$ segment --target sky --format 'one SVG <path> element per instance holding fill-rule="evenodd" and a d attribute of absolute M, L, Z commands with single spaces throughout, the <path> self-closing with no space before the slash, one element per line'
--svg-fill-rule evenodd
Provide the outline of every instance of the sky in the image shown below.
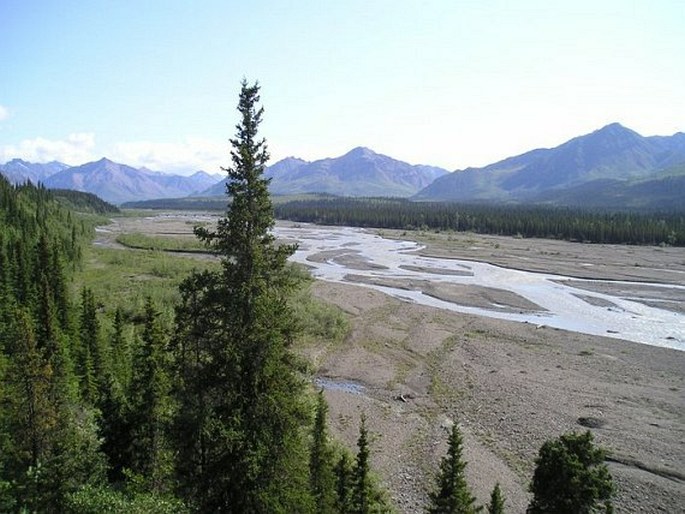
<path fill-rule="evenodd" d="M 0 0 L 0 164 L 17 157 L 33 162 L 60 161 L 73 166 L 105 157 L 133 166 L 184 174 L 202 169 L 213 174 L 230 164 L 230 142 L 239 118 L 236 109 L 241 80 L 259 81 L 265 115 L 259 131 L 267 140 L 273 163 L 290 155 L 310 160 L 339 156 L 359 145 L 413 164 L 435 165 L 451 170 L 486 165 L 535 148 L 550 148 L 615 121 L 644 135 L 670 135 L 685 128 L 685 1 L 675 0 L 209 0 Z"/>

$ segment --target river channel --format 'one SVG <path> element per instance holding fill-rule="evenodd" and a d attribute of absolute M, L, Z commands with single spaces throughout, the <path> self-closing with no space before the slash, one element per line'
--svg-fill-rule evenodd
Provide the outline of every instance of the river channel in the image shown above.
<path fill-rule="evenodd" d="M 276 238 L 298 242 L 298 248 L 291 260 L 307 266 L 314 277 L 320 280 L 352 284 L 381 291 L 401 300 L 451 311 L 550 327 L 685 351 L 685 286 L 680 283 L 658 283 L 584 279 L 558 274 L 524 271 L 471 260 L 460 260 L 457 251 L 453 258 L 428 257 L 420 254 L 421 246 L 414 242 L 385 238 L 361 228 L 278 223 L 275 229 Z M 99 228 L 95 244 L 121 248 L 115 241 L 116 234 L 124 232 L 187 234 L 193 222 L 211 223 L 217 217 L 212 215 L 170 213 L 141 218 L 115 218 L 110 225 Z"/>
<path fill-rule="evenodd" d="M 291 259 L 309 267 L 314 277 L 326 281 L 352 283 L 378 290 L 402 300 L 452 311 L 533 324 L 600 336 L 604 336 L 685 351 L 685 313 L 658 307 L 665 296 L 676 302 L 685 302 L 685 286 L 673 284 L 593 280 L 589 281 L 557 274 L 530 272 L 496 266 L 487 263 L 447 258 L 424 257 L 418 253 L 421 248 L 417 243 L 384 238 L 363 229 L 347 227 L 324 227 L 304 224 L 276 227 L 276 237 L 298 241 L 299 247 Z M 522 301 L 503 305 L 494 300 L 489 303 L 460 302 L 461 295 L 434 294 L 434 290 L 469 290 L 498 292 L 506 298 L 518 298 Z M 641 293 L 638 299 L 618 293 L 599 291 L 616 289 L 617 285 L 639 289 Z M 522 302 L 526 308 L 517 308 Z"/>

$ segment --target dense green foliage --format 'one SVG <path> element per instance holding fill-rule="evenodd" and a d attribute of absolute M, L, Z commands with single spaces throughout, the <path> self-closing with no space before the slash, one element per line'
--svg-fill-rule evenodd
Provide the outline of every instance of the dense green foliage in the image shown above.
<path fill-rule="evenodd" d="M 173 342 L 177 380 L 174 395 L 179 407 L 174 420 L 173 438 L 177 457 L 176 470 L 182 493 L 199 510 L 205 512 L 301 512 L 311 510 L 311 497 L 308 485 L 306 431 L 308 416 L 304 392 L 305 379 L 300 370 L 302 366 L 290 348 L 294 338 L 294 325 L 288 299 L 296 285 L 285 264 L 295 247 L 275 245 L 271 229 L 275 221 L 266 181 L 262 176 L 268 156 L 265 141 L 256 137 L 263 110 L 257 107 L 259 87 L 243 84 L 238 109 L 241 115 L 231 153 L 234 166 L 227 169 L 229 180 L 227 191 L 232 200 L 214 231 L 198 226 L 195 232 L 221 260 L 221 269 L 192 274 L 181 284 L 181 302 L 177 309 L 175 336 Z"/>
<path fill-rule="evenodd" d="M 614 490 L 612 478 L 604 461 L 605 452 L 593 444 L 592 434 L 588 431 L 583 434 L 572 433 L 563 435 L 555 440 L 547 441 L 540 450 L 530 490 L 534 495 L 527 512 L 531 514 L 589 514 L 595 512 L 613 513 L 611 500 Z"/>
<path fill-rule="evenodd" d="M 403 199 L 373 198 L 325 198 L 294 201 L 275 205 L 275 214 L 280 219 L 329 225 L 340 225 L 411 230 L 416 229 L 467 231 L 486 234 L 559 239 L 578 242 L 685 246 L 685 213 L 625 212 L 618 211 L 607 212 L 560 208 L 504 205 L 466 205 L 450 203 L 414 202 Z"/>
<path fill-rule="evenodd" d="M 290 349 L 301 329 L 305 341 L 340 339 L 346 327 L 339 314 L 316 305 L 307 294 L 305 275 L 285 262 L 294 248 L 276 245 L 270 231 L 274 220 L 265 180 L 260 177 L 267 156 L 264 144 L 254 138 L 262 111 L 251 108 L 259 88 L 245 86 L 241 98 L 242 124 L 238 126 L 229 191 L 233 200 L 216 230 L 198 229 L 197 233 L 221 259 L 219 263 L 168 256 L 161 252 L 90 247 L 99 204 L 86 195 L 63 193 L 59 201 L 50 191 L 29 184 L 15 187 L 0 179 L 0 441 L 0 512 L 314 512 L 337 512 L 334 467 L 340 452 L 331 448 L 326 432 L 325 403 L 321 395 L 315 410 L 307 386 L 306 366 Z M 66 209 L 67 204 L 90 212 L 85 216 Z M 177 280 L 185 275 L 189 276 L 176 291 Z"/>
<path fill-rule="evenodd" d="M 317 396 L 316 408 L 309 460 L 309 472 L 311 492 L 317 514 L 335 513 L 335 477 L 333 469 L 334 461 L 334 454 L 328 438 L 327 421 L 328 407 L 322 389 Z"/>
<path fill-rule="evenodd" d="M 468 231 L 485 234 L 554 239 L 594 243 L 685 246 L 685 215 L 682 211 L 626 210 L 615 209 L 609 210 L 566 207 L 480 204 L 459 204 L 447 202 L 417 202 L 396 198 L 345 198 L 326 195 L 302 195 L 302 198 L 283 197 L 274 202 L 274 212 L 277 219 L 328 225 L 340 225 L 409 230 L 418 229 L 448 231 Z M 226 205 L 213 199 L 188 198 L 167 199 L 125 204 L 129 207 L 191 210 L 219 210 Z"/>
<path fill-rule="evenodd" d="M 51 189 L 52 196 L 65 207 L 72 210 L 80 212 L 86 212 L 96 214 L 113 214 L 121 212 L 117 207 L 103 200 L 96 195 L 92 193 L 63 189 Z"/>
<path fill-rule="evenodd" d="M 104 478 L 105 460 L 99 449 L 97 426 L 98 410 L 80 396 L 80 385 L 86 379 L 79 374 L 78 361 L 83 352 L 75 308 L 67 292 L 67 283 L 72 265 L 80 259 L 84 239 L 92 232 L 89 227 L 59 205 L 46 189 L 28 184 L 14 187 L 0 177 L 0 332 L 0 504 L 1 510 L 22 510 L 45 512 L 65 510 L 66 496 L 84 484 L 97 483 Z"/>

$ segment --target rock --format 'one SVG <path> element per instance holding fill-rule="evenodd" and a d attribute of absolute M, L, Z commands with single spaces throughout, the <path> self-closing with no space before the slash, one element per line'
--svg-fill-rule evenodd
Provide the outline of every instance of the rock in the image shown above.
<path fill-rule="evenodd" d="M 591 417 L 579 417 L 577 421 L 579 425 L 589 428 L 600 428 L 604 426 L 605 422 L 599 418 Z"/>

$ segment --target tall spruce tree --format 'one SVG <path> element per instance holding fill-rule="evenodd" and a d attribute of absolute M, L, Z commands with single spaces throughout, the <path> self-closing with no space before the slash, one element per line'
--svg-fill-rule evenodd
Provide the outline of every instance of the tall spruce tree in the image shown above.
<path fill-rule="evenodd" d="M 370 453 L 368 431 L 366 427 L 366 416 L 363 414 L 360 421 L 359 434 L 357 445 L 358 449 L 353 476 L 353 511 L 362 514 L 366 514 L 371 512 L 373 489 L 370 474 Z"/>
<path fill-rule="evenodd" d="M 147 297 L 145 307 L 144 329 L 142 334 L 140 354 L 137 356 L 130 395 L 130 420 L 132 427 L 133 442 L 132 469 L 146 478 L 151 489 L 157 492 L 163 491 L 170 468 L 170 452 L 164 432 L 171 415 L 171 401 L 169 396 L 170 382 L 167 372 L 165 348 L 167 338 L 160 324 L 159 315 L 151 299 Z"/>
<path fill-rule="evenodd" d="M 100 341 L 100 330 L 95 299 L 91 289 L 84 287 L 81 292 L 81 302 L 80 322 L 77 355 L 77 369 L 81 382 L 82 398 L 93 406 L 98 403 L 101 384 L 104 377 L 103 360 L 103 354 Z"/>
<path fill-rule="evenodd" d="M 343 451 L 338 460 L 334 469 L 336 485 L 336 494 L 335 507 L 337 512 L 341 514 L 346 514 L 352 511 L 352 475 L 353 469 L 349 458 L 347 452 Z"/>
<path fill-rule="evenodd" d="M 328 408 L 322 389 L 317 396 L 317 400 L 310 455 L 310 485 L 315 504 L 315 513 L 320 514 L 335 513 L 335 476 L 333 471 L 334 457 L 328 438 L 327 423 L 327 414 Z"/>
<path fill-rule="evenodd" d="M 354 467 L 351 474 L 351 482 L 349 510 L 342 512 L 348 512 L 356 514 L 371 514 L 390 513 L 394 512 L 384 490 L 379 487 L 371 469 L 370 456 L 371 456 L 369 434 L 366 424 L 366 417 L 363 413 L 360 420 L 359 433 L 357 444 L 357 453 Z"/>
<path fill-rule="evenodd" d="M 426 512 L 432 514 L 470 514 L 478 512 L 482 509 L 473 505 L 476 499 L 472 494 L 466 482 L 465 471 L 466 463 L 462 457 L 462 436 L 457 424 L 454 422 L 448 440 L 448 453 L 441 461 L 440 472 L 437 478 L 437 487 L 430 495 L 431 502 Z"/>
<path fill-rule="evenodd" d="M 268 191 L 268 180 L 262 177 L 268 158 L 265 140 L 258 138 L 258 128 L 264 111 L 258 107 L 260 86 L 243 81 L 238 107 L 241 118 L 232 143 L 232 166 L 228 168 L 227 193 L 230 198 L 226 213 L 214 230 L 197 228 L 195 233 L 221 257 L 221 270 L 193 274 L 181 284 L 181 303 L 177 310 L 175 344 L 179 381 L 176 393 L 179 406 L 174 429 L 176 444 L 178 479 L 185 496 L 199 510 L 209 512 L 304 512 L 312 509 L 307 473 L 306 446 L 302 430 L 307 417 L 303 400 L 304 382 L 298 371 L 299 363 L 289 349 L 293 336 L 293 320 L 287 299 L 295 284 L 286 267 L 286 260 L 294 251 L 294 246 L 276 245 L 270 230 L 274 224 L 273 208 Z"/>

